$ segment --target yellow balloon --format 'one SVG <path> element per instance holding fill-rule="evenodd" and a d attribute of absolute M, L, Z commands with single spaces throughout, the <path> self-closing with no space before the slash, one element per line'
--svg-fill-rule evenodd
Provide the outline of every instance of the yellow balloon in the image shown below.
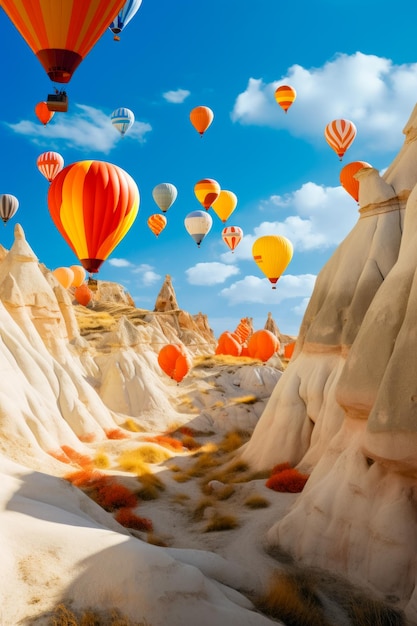
<path fill-rule="evenodd" d="M 285 270 L 292 258 L 293 254 L 293 245 L 285 236 L 271 235 L 259 237 L 254 243 L 252 249 L 253 259 L 261 270 L 273 285 L 272 289 L 276 289 L 276 284 L 279 278 Z"/>
<path fill-rule="evenodd" d="M 68 267 L 57 267 L 52 273 L 61 285 L 66 289 L 70 287 L 74 279 L 74 274 L 73 270 Z"/>
<path fill-rule="evenodd" d="M 217 198 L 213 203 L 211 207 L 224 224 L 228 219 L 235 209 L 237 205 L 238 200 L 236 195 L 231 191 L 225 190 L 221 190 Z"/>
<path fill-rule="evenodd" d="M 221 190 L 219 183 L 213 179 L 201 179 L 194 187 L 194 192 L 197 199 L 207 211 L 210 208 L 219 195 Z"/>
<path fill-rule="evenodd" d="M 82 285 L 86 278 L 86 272 L 84 268 L 80 265 L 74 265 L 70 266 L 70 268 L 73 272 L 74 276 L 73 280 L 71 284 L 71 287 L 78 287 Z"/>

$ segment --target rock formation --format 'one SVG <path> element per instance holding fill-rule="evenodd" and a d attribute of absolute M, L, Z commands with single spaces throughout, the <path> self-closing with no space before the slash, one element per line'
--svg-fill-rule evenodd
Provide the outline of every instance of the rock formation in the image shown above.
<path fill-rule="evenodd" d="M 293 357 L 273 393 L 251 439 L 242 452 L 243 458 L 259 471 L 287 461 L 311 475 L 304 490 L 287 516 L 269 530 L 268 540 L 291 553 L 298 561 L 340 572 L 360 584 L 370 587 L 405 610 L 412 621 L 417 614 L 417 535 L 415 482 L 417 473 L 417 411 L 415 374 L 417 362 L 417 342 L 415 328 L 415 311 L 417 307 L 417 106 L 404 130 L 406 138 L 403 147 L 383 177 L 373 168 L 362 169 L 357 175 L 360 185 L 358 222 L 319 274 L 314 291 L 304 317 Z"/>
<path fill-rule="evenodd" d="M 165 279 L 160 291 L 157 297 L 154 309 L 155 312 L 164 312 L 169 311 L 178 310 L 179 308 L 176 298 L 176 295 L 171 280 L 171 276 L 167 274 L 165 277 Z"/>

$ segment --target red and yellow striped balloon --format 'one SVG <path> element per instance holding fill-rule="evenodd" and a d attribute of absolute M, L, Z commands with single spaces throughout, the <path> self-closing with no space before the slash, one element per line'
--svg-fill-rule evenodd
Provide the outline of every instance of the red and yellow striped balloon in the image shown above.
<path fill-rule="evenodd" d="M 120 167 L 107 162 L 87 160 L 74 163 L 66 167 L 53 179 L 48 191 L 48 208 L 56 227 L 79 259 L 83 267 L 90 273 L 98 272 L 100 266 L 120 242 L 131 227 L 138 213 L 140 198 L 139 191 L 133 178 Z"/>
<path fill-rule="evenodd" d="M 292 87 L 287 85 L 283 85 L 278 87 L 275 91 L 275 98 L 277 103 L 284 111 L 286 113 L 295 100 L 297 95 L 296 90 Z"/>
<path fill-rule="evenodd" d="M 161 232 L 163 231 L 166 226 L 167 222 L 167 218 L 162 214 L 157 213 L 150 216 L 147 221 L 148 226 L 153 233 L 158 237 Z"/>
<path fill-rule="evenodd" d="M 52 81 L 60 83 L 68 83 L 77 67 L 106 30 L 124 4 L 126 0 L 1 0 L 1 6 L 23 38 L 37 57 Z M 22 75 L 25 70 L 23 66 Z"/>
<path fill-rule="evenodd" d="M 194 188 L 194 192 L 198 200 L 207 211 L 219 195 L 221 190 L 219 183 L 213 179 L 203 179 L 196 183 Z"/>
<path fill-rule="evenodd" d="M 356 135 L 357 129 L 352 121 L 344 119 L 336 119 L 329 123 L 325 128 L 325 133 L 324 131 L 325 138 L 330 147 L 334 150 L 341 161 L 346 151 L 351 145 Z"/>
<path fill-rule="evenodd" d="M 39 170 L 45 177 L 50 183 L 56 175 L 63 169 L 64 165 L 64 159 L 59 153 L 51 151 L 43 153 L 37 158 L 37 166 Z"/>

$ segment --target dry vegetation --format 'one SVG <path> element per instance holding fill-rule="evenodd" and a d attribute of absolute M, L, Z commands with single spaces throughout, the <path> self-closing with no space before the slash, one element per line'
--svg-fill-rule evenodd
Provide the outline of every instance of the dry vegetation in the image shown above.
<path fill-rule="evenodd" d="M 78 612 L 71 610 L 63 604 L 59 604 L 49 616 L 50 620 L 48 623 L 52 626 L 152 626 L 146 621 L 134 622 L 124 616 L 117 610 L 99 611 L 93 610 Z"/>

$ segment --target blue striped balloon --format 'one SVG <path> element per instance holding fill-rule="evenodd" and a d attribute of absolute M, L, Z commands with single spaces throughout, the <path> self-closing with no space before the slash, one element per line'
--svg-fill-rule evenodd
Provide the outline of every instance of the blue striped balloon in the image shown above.
<path fill-rule="evenodd" d="M 113 111 L 111 115 L 111 122 L 114 127 L 120 132 L 123 137 L 133 124 L 135 120 L 134 115 L 132 111 L 124 107 L 121 107 Z"/>
<path fill-rule="evenodd" d="M 134 16 L 139 9 L 142 3 L 142 0 L 127 0 L 118 14 L 114 20 L 109 27 L 114 34 L 115 35 L 114 39 L 119 40 L 118 36 Z"/>

